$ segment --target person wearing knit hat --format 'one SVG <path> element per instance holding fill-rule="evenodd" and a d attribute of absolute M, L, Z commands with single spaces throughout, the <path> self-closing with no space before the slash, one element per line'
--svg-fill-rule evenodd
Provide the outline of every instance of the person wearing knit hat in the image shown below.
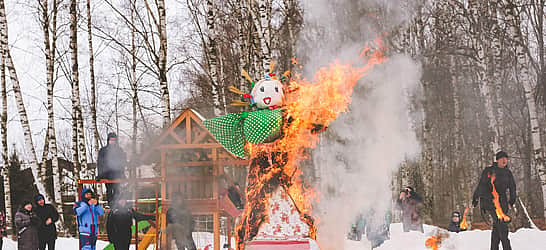
<path fill-rule="evenodd" d="M 118 138 L 116 134 L 112 132 L 107 134 L 107 145 L 100 149 L 98 156 L 97 163 L 97 169 L 98 173 L 97 180 L 104 179 L 109 179 L 109 180 L 125 178 L 125 169 L 127 162 L 126 154 L 123 150 L 118 143 Z M 112 206 L 119 192 L 119 183 L 105 183 L 107 191 L 106 194 L 109 205 Z"/>
<path fill-rule="evenodd" d="M 18 250 L 34 250 L 38 249 L 38 231 L 40 223 L 40 219 L 36 215 L 33 210 L 33 206 L 31 200 L 25 200 L 21 208 L 17 212 L 15 216 L 15 224 L 17 235 L 17 239 Z"/>
<path fill-rule="evenodd" d="M 39 250 L 45 250 L 46 248 L 50 250 L 55 250 L 55 243 L 57 236 L 57 231 L 55 223 L 59 220 L 59 215 L 56 209 L 50 204 L 45 204 L 45 198 L 41 193 L 35 196 L 36 207 L 35 210 L 37 215 L 40 219 L 40 225 L 38 233 L 39 243 Z"/>
<path fill-rule="evenodd" d="M 491 250 L 499 249 L 499 243 L 502 243 L 503 249 L 506 250 L 512 250 L 510 242 L 508 238 L 509 232 L 507 223 L 511 221 L 510 217 L 506 216 L 499 217 L 497 210 L 498 209 L 502 210 L 502 213 L 507 214 L 509 210 L 514 204 L 516 200 L 516 184 L 512 173 L 508 166 L 508 155 L 505 151 L 500 151 L 495 154 L 496 163 L 495 161 L 492 166 L 485 168 L 482 172 L 478 185 L 475 190 L 473 196 L 472 206 L 475 207 L 480 204 L 481 209 L 489 214 L 493 220 L 491 240 Z M 498 195 L 500 208 L 495 207 L 492 184 L 493 184 Z M 509 197 L 508 199 L 507 192 L 509 192 Z"/>

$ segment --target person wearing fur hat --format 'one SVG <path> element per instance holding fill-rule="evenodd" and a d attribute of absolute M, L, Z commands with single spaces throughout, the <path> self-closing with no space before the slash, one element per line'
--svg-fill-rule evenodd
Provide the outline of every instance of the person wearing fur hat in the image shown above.
<path fill-rule="evenodd" d="M 123 150 L 118 143 L 118 139 L 116 133 L 110 132 L 107 137 L 107 145 L 101 148 L 98 155 L 97 164 L 98 175 L 97 178 L 98 180 L 103 179 L 110 179 L 108 180 L 116 179 L 125 178 L 125 168 L 127 161 L 126 154 Z M 116 196 L 119 190 L 119 183 L 106 183 L 107 194 L 107 198 L 109 205 L 113 205 L 111 203 L 116 200 Z"/>
<path fill-rule="evenodd" d="M 500 151 L 495 155 L 496 162 L 494 162 L 492 166 L 485 168 L 482 172 L 478 185 L 474 191 L 472 204 L 475 208 L 479 202 L 481 210 L 487 213 L 492 217 L 493 221 L 491 236 L 491 250 L 499 250 L 499 243 L 502 243 L 504 250 L 512 250 L 508 236 L 509 232 L 508 225 L 510 218 L 506 216 L 501 218 L 498 217 L 494 201 L 493 190 L 497 191 L 500 208 L 504 214 L 508 213 L 509 209 L 513 206 L 516 200 L 516 184 L 512 173 L 508 167 L 508 155 L 505 151 Z M 509 199 L 507 196 L 507 190 L 510 194 Z"/>
<path fill-rule="evenodd" d="M 452 214 L 450 223 L 448 226 L 448 231 L 458 233 L 462 231 L 464 231 L 467 229 L 462 229 L 461 226 L 461 213 L 457 211 L 454 211 Z"/>
<path fill-rule="evenodd" d="M 38 216 L 34 213 L 32 203 L 29 199 L 28 201 L 24 201 L 23 205 L 17 212 L 15 216 L 15 224 L 17 232 L 17 240 L 18 250 L 34 250 L 38 249 L 38 231 L 40 224 L 40 220 Z"/>
<path fill-rule="evenodd" d="M 48 249 L 53 250 L 55 249 L 55 243 L 57 236 L 57 232 L 55 224 L 59 219 L 59 215 L 56 209 L 50 204 L 46 204 L 44 197 L 41 193 L 35 196 L 36 205 L 35 210 L 37 215 L 40 219 L 41 222 L 38 234 L 39 242 L 39 249 L 42 250 Z"/>
<path fill-rule="evenodd" d="M 403 228 L 404 232 L 417 231 L 424 232 L 423 225 L 419 210 L 423 205 L 423 201 L 421 197 L 412 187 L 408 186 L 402 190 L 396 204 L 397 208 L 402 211 L 402 216 Z"/>

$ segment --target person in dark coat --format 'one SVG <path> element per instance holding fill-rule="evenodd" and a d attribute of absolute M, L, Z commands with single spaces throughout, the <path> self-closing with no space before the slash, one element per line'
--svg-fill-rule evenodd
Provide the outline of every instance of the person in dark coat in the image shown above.
<path fill-rule="evenodd" d="M 458 211 L 454 211 L 452 214 L 451 220 L 448 226 L 448 231 L 458 233 L 462 231 L 464 231 L 467 229 L 461 229 L 460 225 L 461 223 L 461 215 Z"/>
<path fill-rule="evenodd" d="M 0 211 L 0 249 L 2 249 L 3 243 L 3 237 L 7 237 L 5 215 L 3 211 Z"/>
<path fill-rule="evenodd" d="M 34 250 L 38 249 L 38 230 L 40 226 L 40 220 L 38 216 L 32 211 L 32 201 L 25 201 L 22 207 L 18 211 L 15 216 L 15 224 L 17 232 L 17 240 L 18 250 Z"/>
<path fill-rule="evenodd" d="M 498 218 L 493 201 L 493 187 L 491 184 L 492 177 L 495 177 L 494 185 L 499 197 L 500 208 L 504 214 L 508 213 L 509 207 L 513 206 L 516 200 L 516 184 L 512 173 L 508 168 L 508 153 L 501 151 L 496 154 L 496 161 L 492 166 L 488 167 L 483 170 L 478 184 L 473 195 L 473 200 L 472 204 L 475 208 L 479 203 L 482 210 L 488 213 L 492 218 L 493 222 L 492 229 L 491 243 L 490 250 L 498 250 L 501 242 L 503 246 L 503 250 L 512 250 L 508 236 L 509 232 L 507 223 L 509 222 L 502 219 Z M 507 198 L 507 191 L 509 191 L 511 197 Z"/>
<path fill-rule="evenodd" d="M 35 198 L 36 206 L 35 211 L 37 216 L 40 218 L 41 222 L 38 234 L 39 242 L 39 250 L 46 250 L 46 245 L 49 250 L 55 250 L 55 243 L 57 236 L 57 232 L 55 224 L 59 219 L 59 215 L 56 209 L 50 204 L 45 204 L 44 195 L 38 194 Z"/>
<path fill-rule="evenodd" d="M 96 250 L 96 244 L 99 231 L 99 217 L 104 214 L 104 210 L 101 206 L 96 199 L 92 190 L 90 189 L 84 188 L 80 195 L 80 200 L 74 204 L 74 211 L 77 217 L 80 246 L 80 250 Z"/>
<path fill-rule="evenodd" d="M 169 231 L 171 232 L 175 240 L 176 244 L 178 250 L 196 250 L 196 246 L 193 239 L 192 234 L 195 225 L 193 217 L 190 210 L 186 205 L 181 195 L 179 194 L 173 194 L 172 203 L 170 207 L 167 211 L 167 219 Z"/>
<path fill-rule="evenodd" d="M 125 198 L 120 197 L 114 206 L 110 211 L 107 218 L 107 232 L 109 241 L 113 244 L 115 250 L 128 250 L 129 248 L 132 236 L 131 232 L 131 228 L 133 224 L 133 218 L 137 221 L 148 220 L 155 220 L 155 216 L 151 215 L 146 215 L 136 212 L 132 207 L 128 206 Z"/>
<path fill-rule="evenodd" d="M 419 194 L 411 187 L 408 186 L 402 190 L 396 204 L 398 209 L 402 211 L 402 218 L 403 228 L 404 232 L 417 231 L 424 232 L 423 226 L 421 218 L 419 211 L 420 207 L 423 205 L 423 201 Z"/>
<path fill-rule="evenodd" d="M 371 209 L 366 216 L 365 231 L 367 239 L 370 241 L 372 249 L 376 248 L 380 246 L 387 240 L 390 238 L 390 224 L 391 218 L 390 214 L 387 210 L 383 213 L 378 213 L 373 209 Z"/>
<path fill-rule="evenodd" d="M 98 174 L 97 179 L 110 179 L 108 180 L 116 179 L 125 178 L 125 168 L 127 161 L 126 154 L 118 144 L 117 135 L 114 133 L 109 133 L 107 137 L 107 146 L 101 148 L 98 155 L 97 166 Z M 106 183 L 107 194 L 107 198 L 109 205 L 113 205 L 111 203 L 116 200 L 116 196 L 119 190 L 119 183 Z"/>

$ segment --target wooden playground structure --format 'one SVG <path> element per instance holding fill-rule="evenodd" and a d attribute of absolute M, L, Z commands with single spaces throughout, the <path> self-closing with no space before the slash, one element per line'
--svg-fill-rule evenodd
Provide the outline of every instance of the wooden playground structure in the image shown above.
<path fill-rule="evenodd" d="M 144 150 L 140 158 L 140 164 L 153 164 L 156 176 L 143 177 L 145 176 L 115 180 L 78 180 L 78 194 L 85 185 L 93 185 L 105 183 L 119 183 L 130 188 L 132 192 L 134 209 L 145 214 L 155 215 L 155 222 L 150 221 L 145 234 L 139 233 L 138 222 L 134 232 L 133 241 L 139 250 L 146 249 L 150 244 L 154 244 L 154 249 L 171 249 L 172 236 L 168 232 L 167 228 L 166 211 L 170 206 L 173 193 L 177 193 L 183 196 L 185 202 L 194 216 L 201 215 L 212 215 L 213 227 L 213 250 L 221 250 L 221 231 L 225 232 L 226 242 L 231 248 L 232 221 L 242 213 L 227 196 L 227 189 L 234 186 L 235 181 L 241 183 L 241 198 L 245 198 L 243 193 L 248 161 L 238 159 L 225 150 L 202 125 L 203 118 L 193 110 L 187 108 L 172 123 L 148 148 Z M 222 231 L 221 219 L 223 216 L 225 220 Z M 101 240 L 105 235 L 98 235 Z"/>

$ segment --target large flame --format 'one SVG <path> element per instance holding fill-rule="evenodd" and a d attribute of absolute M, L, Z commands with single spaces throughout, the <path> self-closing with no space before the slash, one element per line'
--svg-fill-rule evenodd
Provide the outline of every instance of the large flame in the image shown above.
<path fill-rule="evenodd" d="M 463 230 L 463 231 L 468 229 L 467 216 L 468 210 L 469 212 L 469 207 L 466 207 L 464 212 L 462 220 L 460 224 L 460 229 Z"/>
<path fill-rule="evenodd" d="M 496 190 L 494 183 L 495 179 L 495 175 L 493 174 L 489 174 L 488 177 L 490 178 L 492 187 L 493 202 L 495 207 L 495 211 L 498 219 L 503 221 L 506 222 L 510 222 L 511 220 L 511 218 L 504 213 L 501 207 L 500 202 L 499 195 L 497 191 Z"/>
<path fill-rule="evenodd" d="M 256 232 L 261 223 L 267 219 L 267 215 L 256 215 L 256 213 L 265 213 L 271 190 L 263 191 L 270 188 L 272 182 L 278 182 L 278 186 L 285 188 L 301 216 L 301 220 L 310 225 L 309 237 L 316 239 L 316 220 L 310 216 L 313 202 L 318 202 L 318 194 L 302 181 L 302 171 L 299 167 L 299 162 L 306 158 L 305 150 L 315 147 L 319 140 L 318 133 L 328 126 L 341 112 L 346 112 L 351 99 L 353 88 L 375 65 L 383 63 L 386 59 L 383 52 L 381 40 L 377 39 L 374 43 L 380 48 L 372 50 L 370 45 L 364 49 L 361 57 L 367 59 L 364 66 L 356 67 L 351 64 L 332 63 L 327 67 L 322 68 L 315 74 L 313 82 L 303 79 L 298 76 L 292 79 L 287 88 L 285 98 L 283 136 L 278 140 L 266 145 L 250 145 L 249 148 L 251 160 L 268 155 L 269 166 L 256 168 L 251 165 L 249 172 L 249 186 L 247 190 L 247 202 L 242 217 L 242 223 L 238 228 L 238 248 L 243 249 L 244 241 L 248 241 L 252 234 Z M 294 58 L 293 63 L 297 63 Z"/>

